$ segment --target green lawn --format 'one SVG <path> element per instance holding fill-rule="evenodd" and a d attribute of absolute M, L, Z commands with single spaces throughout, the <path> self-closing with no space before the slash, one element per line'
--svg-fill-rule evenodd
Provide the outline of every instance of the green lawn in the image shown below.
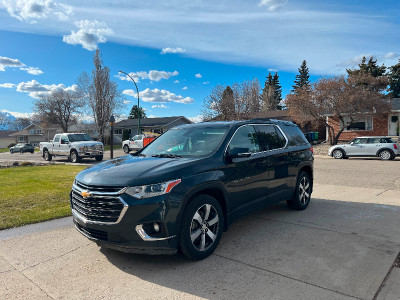
<path fill-rule="evenodd" d="M 9 152 L 9 148 L 0 148 L 0 153 Z"/>
<path fill-rule="evenodd" d="M 69 200 L 69 195 L 75 175 L 86 167 L 82 166 L 58 165 L 43 166 L 17 167 L 0 169 L 0 230 L 3 229 L 34 223 L 67 216 L 71 214 Z"/>
<path fill-rule="evenodd" d="M 122 145 L 114 145 L 113 148 L 114 150 L 119 149 L 123 148 L 122 147 Z M 110 151 L 110 145 L 105 145 L 104 147 L 104 151 Z"/>

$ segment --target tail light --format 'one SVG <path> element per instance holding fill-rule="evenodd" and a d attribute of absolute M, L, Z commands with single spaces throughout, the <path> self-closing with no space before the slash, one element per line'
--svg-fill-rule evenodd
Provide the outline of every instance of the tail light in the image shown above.
<path fill-rule="evenodd" d="M 394 149 L 396 149 L 397 151 L 398 146 L 397 148 L 397 144 L 393 144 Z"/>
<path fill-rule="evenodd" d="M 310 147 L 309 149 L 313 154 L 314 152 L 313 147 Z"/>

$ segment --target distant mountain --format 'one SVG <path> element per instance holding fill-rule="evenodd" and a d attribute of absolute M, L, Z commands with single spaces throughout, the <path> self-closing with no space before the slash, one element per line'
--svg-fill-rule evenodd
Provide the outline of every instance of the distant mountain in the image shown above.
<path fill-rule="evenodd" d="M 0 130 L 9 130 L 9 126 L 8 124 L 16 119 L 17 118 L 7 112 L 0 112 Z"/>

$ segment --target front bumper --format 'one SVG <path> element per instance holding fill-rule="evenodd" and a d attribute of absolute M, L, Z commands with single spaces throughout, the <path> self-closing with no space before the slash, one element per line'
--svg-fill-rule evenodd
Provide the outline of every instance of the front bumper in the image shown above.
<path fill-rule="evenodd" d="M 82 190 L 74 185 L 70 200 L 72 209 L 73 219 L 76 229 L 82 234 L 99 245 L 125 252 L 134 253 L 157 254 L 173 254 L 177 252 L 178 244 L 177 229 L 177 219 L 180 201 L 169 194 L 145 199 L 140 200 L 133 198 L 126 194 L 122 193 L 115 196 L 124 204 L 119 216 L 111 222 L 105 222 L 91 219 L 86 217 L 78 210 L 82 209 L 74 203 L 73 194 Z M 160 229 L 158 233 L 151 230 L 153 223 L 158 223 Z M 104 199 L 95 195 L 91 201 L 104 201 Z"/>
<path fill-rule="evenodd" d="M 81 157 L 88 157 L 92 158 L 97 156 L 101 156 L 103 155 L 103 151 L 87 151 L 83 152 L 80 152 L 77 154 Z"/>

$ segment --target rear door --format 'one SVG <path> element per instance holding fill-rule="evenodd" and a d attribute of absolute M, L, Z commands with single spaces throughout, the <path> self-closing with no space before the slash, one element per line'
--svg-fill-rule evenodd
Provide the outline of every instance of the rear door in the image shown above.
<path fill-rule="evenodd" d="M 365 145 L 364 152 L 367 155 L 375 156 L 382 145 L 381 144 L 381 138 L 368 138 L 368 143 Z"/>

